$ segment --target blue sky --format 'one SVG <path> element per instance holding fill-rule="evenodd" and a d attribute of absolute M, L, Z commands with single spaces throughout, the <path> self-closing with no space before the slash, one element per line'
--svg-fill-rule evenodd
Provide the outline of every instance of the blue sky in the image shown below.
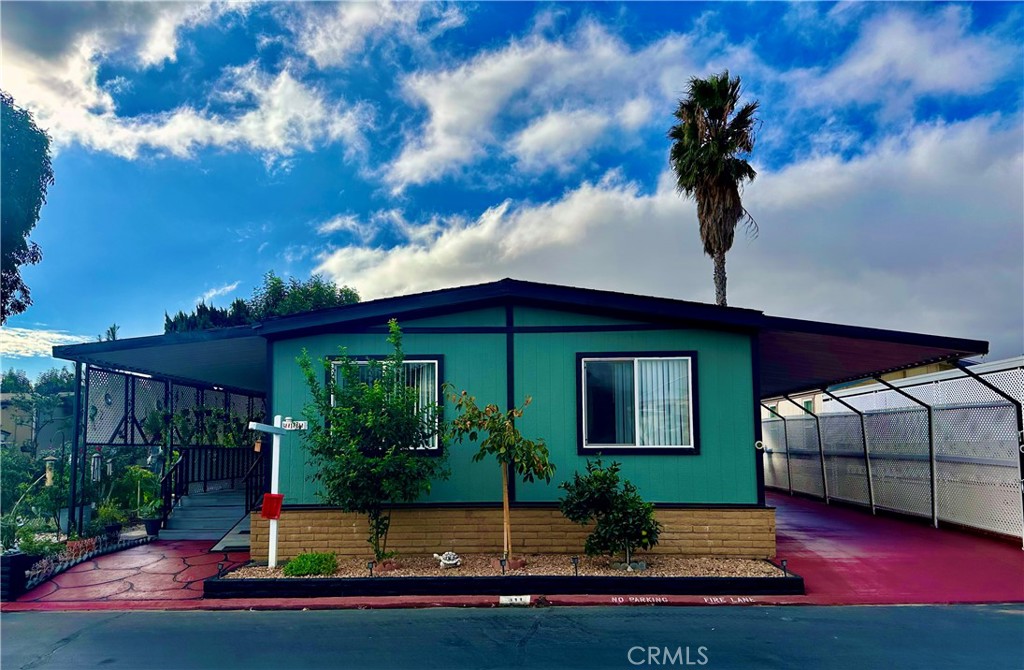
<path fill-rule="evenodd" d="M 53 135 L 55 181 L 34 236 L 45 259 L 23 271 L 36 303 L 3 330 L 3 366 L 38 372 L 54 362 L 43 354 L 54 344 L 93 338 L 115 321 L 123 338 L 162 332 L 163 313 L 191 308 L 199 298 L 220 306 L 249 295 L 266 270 L 304 278 L 317 271 L 358 289 L 365 299 L 510 277 L 707 301 L 713 301 L 710 260 L 701 254 L 694 205 L 675 194 L 667 167 L 667 130 L 688 78 L 727 69 L 743 78 L 746 98 L 760 100 L 762 125 L 752 159 L 760 176 L 745 190 L 745 203 L 761 227 L 757 239 L 739 237 L 728 257 L 730 303 L 774 314 L 990 340 L 995 358 L 1022 353 L 1024 313 L 1024 9 L 1020 4 L 817 3 L 383 3 L 125 3 L 4 3 L 2 86 Z"/>

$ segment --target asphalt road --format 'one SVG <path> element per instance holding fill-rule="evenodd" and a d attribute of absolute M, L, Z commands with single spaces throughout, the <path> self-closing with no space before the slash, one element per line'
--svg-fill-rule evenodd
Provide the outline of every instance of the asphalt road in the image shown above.
<path fill-rule="evenodd" d="M 427 668 L 437 670 L 468 668 L 635 668 L 674 666 L 697 668 L 896 669 L 984 668 L 988 670 L 1024 668 L 1024 605 L 989 606 L 811 607 L 652 607 L 516 609 L 465 609 L 233 612 L 149 612 L 5 613 L 0 620 L 0 659 L 4 670 L 113 668 L 242 669 Z"/>

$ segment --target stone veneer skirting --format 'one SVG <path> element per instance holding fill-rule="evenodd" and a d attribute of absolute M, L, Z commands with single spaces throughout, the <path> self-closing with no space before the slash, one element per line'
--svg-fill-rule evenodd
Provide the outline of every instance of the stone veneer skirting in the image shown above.
<path fill-rule="evenodd" d="M 717 557 L 774 558 L 776 537 L 775 510 L 771 508 L 702 508 L 668 509 L 657 509 L 656 516 L 664 527 L 658 544 L 651 553 Z M 500 508 L 441 508 L 420 507 L 399 509 L 393 512 L 387 548 L 405 556 L 426 555 L 451 550 L 464 554 L 501 552 L 502 543 L 502 512 Z M 332 552 L 342 556 L 372 557 L 365 517 L 332 509 L 283 510 L 279 525 L 278 558 L 283 561 L 304 552 Z M 589 528 L 569 522 L 556 508 L 512 508 L 511 517 L 514 554 L 549 553 L 581 554 Z M 267 561 L 269 522 L 255 512 L 251 516 L 251 558 L 256 561 Z"/>

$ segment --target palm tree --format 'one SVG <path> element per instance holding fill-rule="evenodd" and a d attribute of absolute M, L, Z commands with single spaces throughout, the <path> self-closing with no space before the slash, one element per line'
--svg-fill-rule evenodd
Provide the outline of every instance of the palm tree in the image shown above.
<path fill-rule="evenodd" d="M 706 79 L 691 78 L 687 98 L 680 100 L 675 115 L 681 122 L 671 128 L 668 135 L 673 142 L 670 153 L 670 163 L 676 175 L 678 191 L 696 200 L 700 231 L 705 253 L 714 260 L 714 277 L 717 305 L 727 305 L 725 256 L 733 244 L 737 223 L 744 219 L 751 232 L 756 235 L 757 225 L 742 205 L 740 192 L 743 181 L 753 181 L 757 173 L 743 157 L 753 151 L 755 114 L 760 104 L 756 101 L 745 104 L 736 112 L 740 96 L 740 77 L 731 78 L 727 70 Z"/>

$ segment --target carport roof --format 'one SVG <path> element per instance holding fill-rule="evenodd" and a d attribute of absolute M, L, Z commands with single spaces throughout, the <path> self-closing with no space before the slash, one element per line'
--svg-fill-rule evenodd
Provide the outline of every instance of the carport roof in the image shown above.
<path fill-rule="evenodd" d="M 760 311 L 670 299 L 506 279 L 489 283 L 376 300 L 270 320 L 251 326 L 54 347 L 54 356 L 93 365 L 252 392 L 266 393 L 268 376 L 268 341 L 320 333 L 357 331 L 379 326 L 393 317 L 403 321 L 491 306 L 522 305 L 589 313 L 671 327 L 697 327 L 756 333 L 761 397 L 806 391 L 937 361 L 987 353 L 987 342 L 769 316 Z M 503 328 L 475 328 L 480 331 L 506 332 Z M 516 327 L 513 332 L 529 332 L 529 327 Z"/>

